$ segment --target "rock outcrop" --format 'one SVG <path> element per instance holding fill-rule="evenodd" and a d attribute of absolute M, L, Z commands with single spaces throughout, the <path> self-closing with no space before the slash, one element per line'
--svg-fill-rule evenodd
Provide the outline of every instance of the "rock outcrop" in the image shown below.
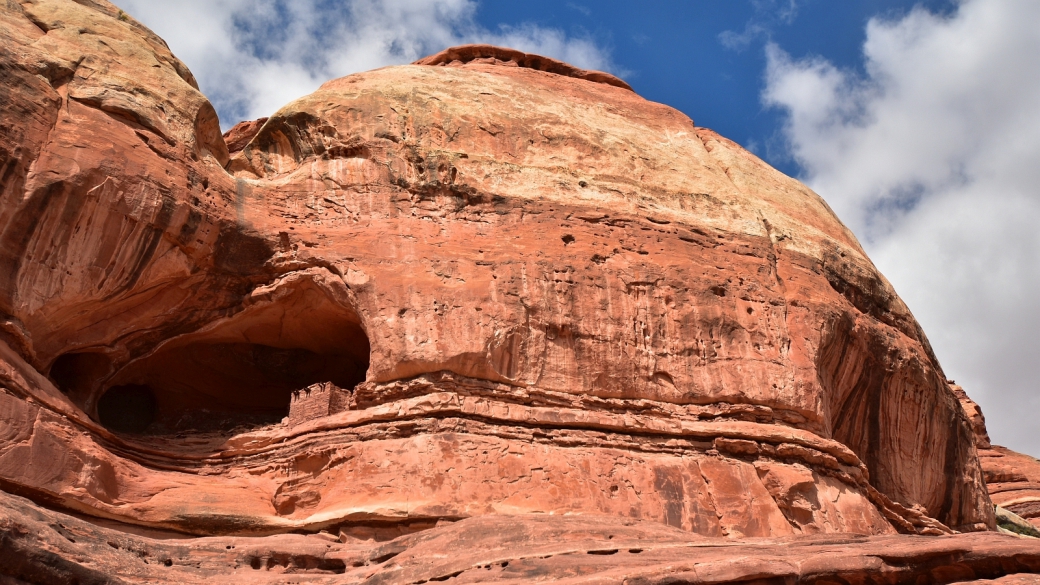
<path fill-rule="evenodd" d="M 651 521 L 601 516 L 478 516 L 460 521 L 431 524 L 424 530 L 399 536 L 374 530 L 366 534 L 284 534 L 262 538 L 214 537 L 185 540 L 162 535 L 140 536 L 39 508 L 24 499 L 0 493 L 0 583 L 96 584 L 151 583 L 205 584 L 362 583 L 366 585 L 403 585 L 416 583 L 553 582 L 594 585 L 635 584 L 651 585 L 743 583 L 972 583 L 992 585 L 1034 584 L 1040 581 L 1040 548 L 1033 540 L 987 532 L 937 537 L 893 535 L 873 536 L 839 534 L 749 539 L 714 539 Z M 4 581 L 4 573 L 18 580 Z"/>
<path fill-rule="evenodd" d="M 912 315 L 820 197 L 674 109 L 645 100 L 614 76 L 503 48 L 457 47 L 418 62 L 335 79 L 262 121 L 238 125 L 222 137 L 215 113 L 188 72 L 157 36 L 105 1 L 37 0 L 0 6 L 0 178 L 0 488 L 36 503 L 7 498 L 0 546 L 10 563 L 0 573 L 27 581 L 54 561 L 82 582 L 191 581 L 278 566 L 389 583 L 464 575 L 494 548 L 511 548 L 513 576 L 603 574 L 604 583 L 634 578 L 611 554 L 597 555 L 612 532 L 633 525 L 626 542 L 664 542 L 661 554 L 623 557 L 652 583 L 702 571 L 673 555 L 710 549 L 731 580 L 817 575 L 801 564 L 758 574 L 736 571 L 738 556 L 845 551 L 850 563 L 827 571 L 891 571 L 893 582 L 939 570 L 947 582 L 1031 570 L 1037 545 L 992 533 L 996 520 L 978 460 L 975 433 Z M 536 560 L 544 539 L 590 539 L 581 562 Z M 420 560 L 443 548 L 472 548 L 456 568 Z M 367 568 L 391 558 L 381 541 L 397 542 L 392 577 Z M 174 534 L 197 538 L 179 546 L 146 538 Z M 60 532 L 74 520 L 39 506 L 78 515 L 76 534 Z M 247 542 L 271 554 L 229 553 Z M 130 570 L 127 553 L 150 562 Z"/>
<path fill-rule="evenodd" d="M 971 422 L 988 491 L 994 504 L 1001 507 L 1030 522 L 1040 531 L 1040 461 L 1030 456 L 991 443 L 983 414 L 980 407 L 967 395 L 963 388 L 950 381 L 951 387 L 960 402 L 965 413 Z"/>
<path fill-rule="evenodd" d="M 235 154 L 241 151 L 256 134 L 269 118 L 264 117 L 255 120 L 240 122 L 223 134 L 223 137 L 228 148 L 230 154 Z"/>

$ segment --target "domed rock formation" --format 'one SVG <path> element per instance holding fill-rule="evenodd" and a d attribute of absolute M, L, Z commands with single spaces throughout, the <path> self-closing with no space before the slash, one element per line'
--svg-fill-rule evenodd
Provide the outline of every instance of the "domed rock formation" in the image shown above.
<path fill-rule="evenodd" d="M 869 569 L 884 548 L 905 547 L 901 568 L 914 575 L 957 564 L 967 578 L 1040 568 L 1040 548 L 992 534 L 924 542 L 894 533 L 933 535 L 994 529 L 994 514 L 979 465 L 973 431 L 914 318 L 820 197 L 672 108 L 646 101 L 615 77 L 515 51 L 485 46 L 457 47 L 418 62 L 335 79 L 262 121 L 238 126 L 222 139 L 214 110 L 161 40 L 108 3 L 41 0 L 1 8 L 0 99 L 0 309 L 4 318 L 0 346 L 0 488 L 33 501 L 3 496 L 8 574 L 27 580 L 115 571 L 126 581 L 157 579 L 154 567 L 130 569 L 120 550 L 171 568 L 167 578 L 186 582 L 243 568 L 335 574 L 393 582 L 441 578 L 458 570 L 390 557 L 421 559 L 439 546 L 472 547 L 471 566 L 492 567 L 483 551 L 497 547 L 531 557 L 545 539 L 581 540 L 573 550 L 595 553 L 616 533 L 663 548 L 700 545 L 709 537 L 793 538 L 829 532 L 845 535 L 770 543 L 844 547 Z M 211 537 L 178 547 L 152 539 L 173 534 Z M 665 579 L 674 557 L 654 556 L 653 579 Z M 61 557 L 65 573 L 45 573 L 53 557 Z M 803 567 L 772 576 L 816 575 Z M 824 563 L 819 576 L 846 570 Z"/>

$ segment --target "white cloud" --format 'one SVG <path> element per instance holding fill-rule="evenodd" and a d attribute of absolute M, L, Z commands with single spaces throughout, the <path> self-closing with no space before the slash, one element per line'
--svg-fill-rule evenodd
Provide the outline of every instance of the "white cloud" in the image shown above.
<path fill-rule="evenodd" d="M 918 8 L 894 20 L 872 19 L 867 26 L 864 73 L 843 70 L 820 58 L 793 60 L 774 44 L 767 47 L 768 67 L 763 102 L 785 111 L 789 152 L 806 172 L 803 179 L 823 196 L 861 239 L 881 271 L 891 280 L 924 327 L 948 376 L 955 378 L 982 406 L 995 442 L 1040 456 L 1040 303 L 1035 299 L 1040 288 L 1040 31 L 1040 3 L 1030 0 L 963 0 L 952 15 L 939 16 Z"/>
<path fill-rule="evenodd" d="M 314 91 L 320 84 L 330 79 L 391 64 L 407 63 L 450 46 L 477 42 L 507 46 L 564 60 L 579 67 L 616 72 L 608 52 L 589 38 L 574 38 L 559 30 L 531 25 L 503 26 L 491 31 L 479 25 L 475 18 L 477 0 L 224 0 L 217 2 L 209 0 L 120 0 L 121 7 L 165 39 L 175 54 L 187 64 L 216 108 L 226 129 L 240 120 L 269 115 L 293 99 Z"/>
<path fill-rule="evenodd" d="M 800 0 L 751 0 L 755 15 L 746 23 L 743 31 L 739 33 L 731 30 L 724 31 L 718 35 L 718 39 L 723 46 L 731 50 L 740 52 L 746 49 L 755 41 L 761 38 L 769 39 L 773 30 L 779 25 L 791 25 L 797 17 Z"/>

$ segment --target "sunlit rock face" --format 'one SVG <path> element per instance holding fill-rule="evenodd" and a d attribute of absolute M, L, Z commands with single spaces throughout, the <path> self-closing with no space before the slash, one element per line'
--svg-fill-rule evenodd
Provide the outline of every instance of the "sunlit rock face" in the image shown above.
<path fill-rule="evenodd" d="M 515 51 L 478 46 L 456 48 L 418 63 L 338 78 L 263 120 L 233 129 L 230 154 L 212 108 L 162 41 L 108 3 L 42 0 L 0 7 L 0 177 L 0 308 L 4 320 L 0 359 L 0 486 L 42 504 L 140 527 L 204 535 L 261 535 L 294 531 L 398 535 L 465 518 L 496 514 L 580 514 L 654 522 L 705 536 L 783 536 L 837 532 L 873 535 L 983 530 L 995 524 L 970 426 L 912 315 L 820 196 L 672 108 L 645 100 L 617 78 Z"/>

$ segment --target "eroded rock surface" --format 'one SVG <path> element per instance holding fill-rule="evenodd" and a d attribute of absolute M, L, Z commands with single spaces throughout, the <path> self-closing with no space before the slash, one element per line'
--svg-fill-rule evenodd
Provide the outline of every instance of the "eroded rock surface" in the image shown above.
<path fill-rule="evenodd" d="M 1011 542 L 995 534 L 934 539 L 895 535 L 947 535 L 995 528 L 971 422 L 941 373 L 923 332 L 853 237 L 815 193 L 673 109 L 644 100 L 614 76 L 490 46 L 458 47 L 409 65 L 335 79 L 262 121 L 243 123 L 221 136 L 215 112 L 159 38 L 105 1 L 40 0 L 0 5 L 0 488 L 119 530 L 198 537 L 186 544 L 185 564 L 203 548 L 215 575 L 244 569 L 243 559 L 209 549 L 255 536 L 255 546 L 310 549 L 323 530 L 342 546 L 353 538 L 412 538 L 406 547 L 473 547 L 474 560 L 498 539 L 482 516 L 531 532 L 530 542 L 635 522 L 633 539 L 709 543 L 720 562 L 753 553 L 782 555 L 787 547 L 862 545 L 953 558 Z M 82 524 L 84 550 L 30 539 L 9 521 L 1 548 L 68 558 L 105 551 L 101 529 Z M 591 554 L 581 562 L 532 561 L 530 571 L 577 578 L 619 565 Z M 6 508 L 48 524 L 55 513 L 22 503 Z M 341 575 L 340 566 L 307 552 L 301 565 Z M 638 556 L 663 580 L 673 556 Z M 137 573 L 99 568 L 129 582 L 158 578 L 152 566 Z M 292 552 L 256 556 L 264 567 L 291 566 Z M 113 549 L 158 551 L 168 545 L 131 540 Z M 417 560 L 415 580 L 442 578 Z M 997 569 L 954 574 L 960 580 L 998 574 Z M 1030 569 L 1007 561 L 1001 574 Z"/>
<path fill-rule="evenodd" d="M 993 503 L 1029 521 L 1040 531 L 1040 461 L 1033 457 L 991 443 L 983 414 L 980 407 L 967 395 L 963 388 L 951 382 L 951 387 L 961 403 L 963 410 L 972 423 L 985 480 Z"/>
<path fill-rule="evenodd" d="M 99 584 L 140 583 L 353 583 L 399 585 L 418 583 L 553 582 L 581 584 L 770 583 L 988 583 L 1015 584 L 1040 582 L 1040 541 L 987 532 L 937 537 L 905 536 L 819 535 L 780 538 L 720 539 L 706 537 L 651 521 L 602 516 L 480 516 L 455 522 L 442 521 L 410 534 L 398 535 L 372 527 L 350 533 L 286 534 L 261 538 L 214 537 L 185 540 L 130 534 L 36 507 L 29 502 L 0 492 L 0 583 L 80 583 Z"/>

